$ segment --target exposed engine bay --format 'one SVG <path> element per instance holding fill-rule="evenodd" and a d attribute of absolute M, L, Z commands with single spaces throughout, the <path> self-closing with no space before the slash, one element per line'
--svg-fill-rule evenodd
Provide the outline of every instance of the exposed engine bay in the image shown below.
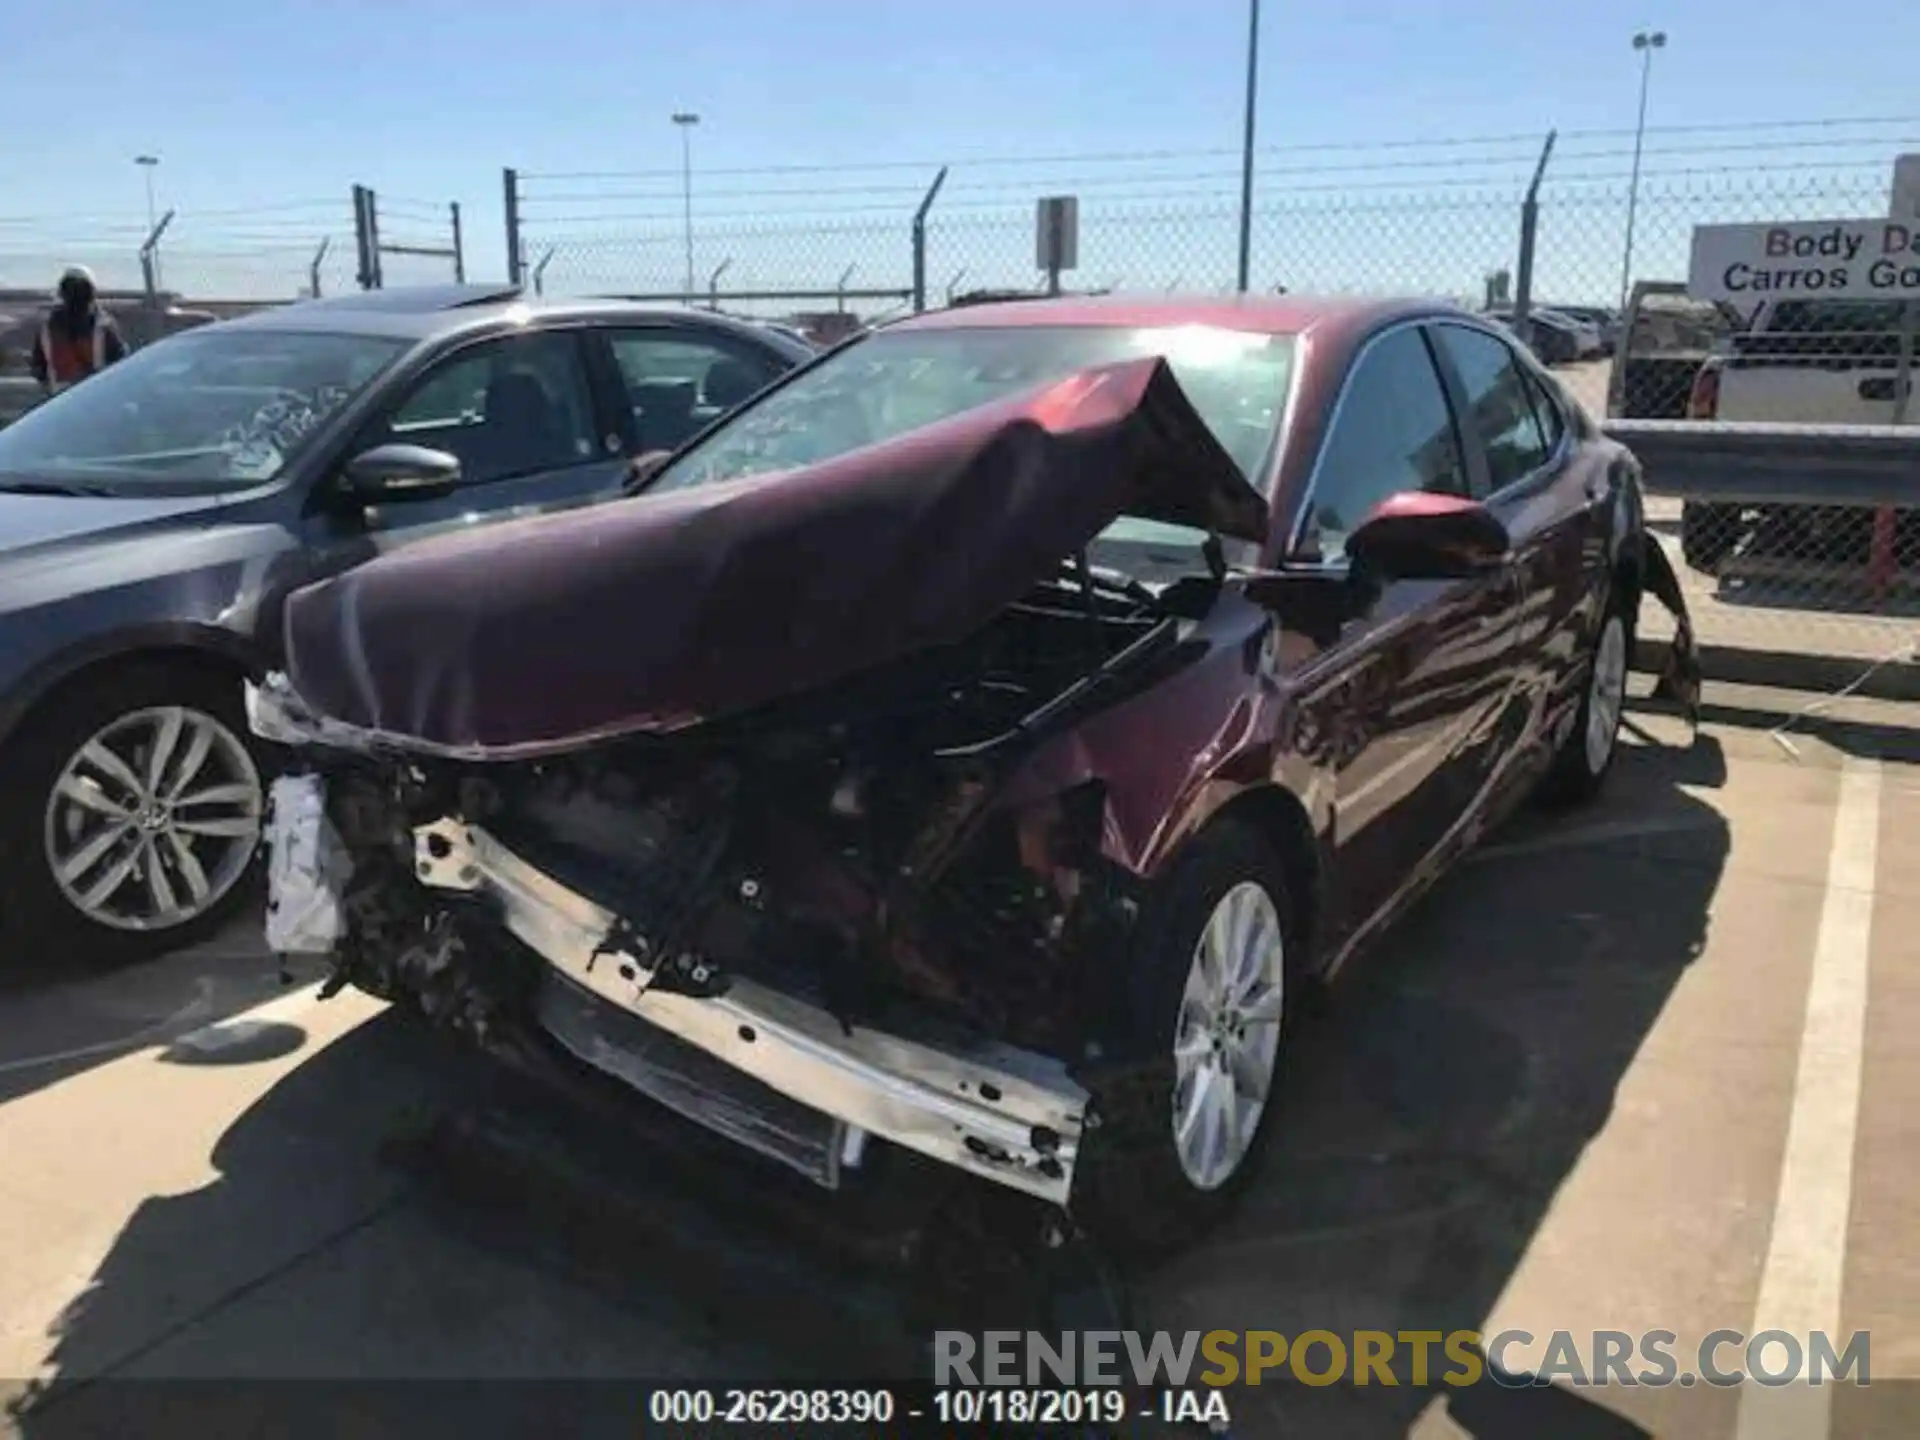
<path fill-rule="evenodd" d="M 1064 1204 L 1089 1093 L 1074 1074 L 1125 1049 L 1104 1023 L 1091 973 L 1126 943 L 1139 906 L 1138 877 L 1101 854 L 1106 796 L 1094 782 L 1034 805 L 1002 804 L 1005 781 L 1040 743 L 1181 666 L 1189 633 L 1220 585 L 1198 575 L 1159 592 L 1077 558 L 961 643 L 919 653 L 835 686 L 667 735 L 630 735 L 555 757 L 479 762 L 418 753 L 311 717 L 282 675 L 249 692 L 255 730 L 302 749 L 304 773 L 277 782 L 269 834 L 275 879 L 269 930 L 276 950 L 331 952 L 333 980 L 409 1005 L 484 1044 L 532 1024 L 579 1059 L 830 1186 L 873 1133 Z"/>

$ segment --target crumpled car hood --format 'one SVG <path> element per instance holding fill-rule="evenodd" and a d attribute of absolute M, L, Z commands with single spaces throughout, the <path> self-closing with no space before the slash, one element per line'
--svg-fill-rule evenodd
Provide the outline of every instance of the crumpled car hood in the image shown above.
<path fill-rule="evenodd" d="M 957 641 L 1025 594 L 1120 515 L 1171 521 L 1257 542 L 1265 536 L 1268 508 L 1196 413 L 1162 360 L 1150 358 L 1087 370 L 1025 396 L 983 407 L 812 467 L 639 497 L 418 544 L 293 593 L 284 615 L 287 681 L 315 715 L 441 752 L 502 759 L 547 753 L 622 734 L 676 729 L 803 692 L 926 648 Z"/>

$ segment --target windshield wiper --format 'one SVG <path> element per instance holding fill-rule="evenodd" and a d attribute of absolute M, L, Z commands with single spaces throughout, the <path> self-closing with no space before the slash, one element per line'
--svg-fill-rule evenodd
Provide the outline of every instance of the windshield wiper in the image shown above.
<path fill-rule="evenodd" d="M 0 478 L 0 493 L 41 496 L 76 497 L 108 497 L 113 492 L 106 487 L 75 485 L 76 484 L 23 480 L 15 480 Z"/>

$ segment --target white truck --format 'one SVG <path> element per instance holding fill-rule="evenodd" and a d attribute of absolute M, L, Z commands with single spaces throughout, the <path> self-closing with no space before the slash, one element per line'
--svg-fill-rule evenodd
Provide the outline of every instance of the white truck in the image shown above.
<path fill-rule="evenodd" d="M 1812 424 L 1882 425 L 1920 423 L 1920 407 L 1900 401 L 1903 305 L 1899 300 L 1818 299 L 1796 298 L 1763 302 L 1749 325 L 1726 336 L 1695 373 L 1686 408 L 1687 419 Z M 1869 522 L 1869 516 L 1814 505 L 1765 508 L 1687 501 L 1682 509 L 1682 550 L 1688 565 L 1697 570 L 1714 571 L 1744 535 L 1766 533 L 1803 553 L 1824 549 Z"/>

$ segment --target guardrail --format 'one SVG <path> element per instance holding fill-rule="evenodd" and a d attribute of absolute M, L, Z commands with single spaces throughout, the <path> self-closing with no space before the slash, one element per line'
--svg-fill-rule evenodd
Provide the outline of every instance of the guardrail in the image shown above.
<path fill-rule="evenodd" d="M 1602 424 L 1606 434 L 1632 448 L 1641 464 L 1647 493 L 1715 503 L 1920 507 L 1920 425 L 1900 426 L 1782 424 L 1778 423 L 1609 419 Z"/>
<path fill-rule="evenodd" d="M 1673 545 L 1707 675 L 1717 680 L 1852 692 L 1905 701 L 1920 699 L 1920 664 L 1913 663 L 1920 634 L 1920 425 L 1855 425 L 1632 419 L 1607 419 L 1603 431 L 1635 451 L 1654 529 Z"/>

